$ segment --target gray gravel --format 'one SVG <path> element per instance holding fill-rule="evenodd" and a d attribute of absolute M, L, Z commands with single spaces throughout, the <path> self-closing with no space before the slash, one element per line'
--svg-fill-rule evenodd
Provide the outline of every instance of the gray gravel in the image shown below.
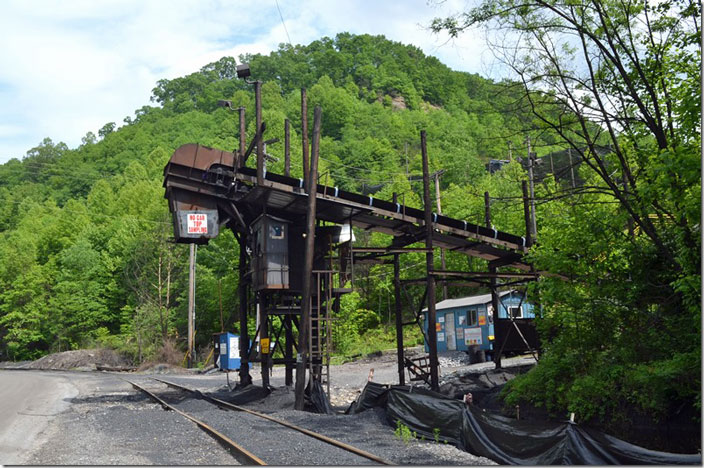
<path fill-rule="evenodd" d="M 142 396 L 134 393 L 129 385 L 105 374 L 92 374 L 83 375 L 76 373 L 69 376 L 81 390 L 81 394 L 73 400 L 69 410 L 56 418 L 44 435 L 48 440 L 29 457 L 26 463 L 32 465 L 226 465 L 237 464 L 232 456 L 213 439 L 190 422 L 175 413 L 165 411 L 158 405 L 144 400 Z"/>
<path fill-rule="evenodd" d="M 55 417 L 43 435 L 47 442 L 33 452 L 26 462 L 31 464 L 152 465 L 229 465 L 237 463 L 231 454 L 211 437 L 177 414 L 165 411 L 113 374 L 96 372 L 62 372 L 45 374 L 68 376 L 81 393 L 71 403 L 69 410 Z M 244 405 L 348 443 L 397 464 L 408 465 L 486 465 L 495 463 L 485 458 L 477 457 L 446 444 L 417 440 L 403 441 L 394 435 L 394 427 L 388 424 L 383 410 L 375 409 L 352 415 L 341 414 L 358 395 L 367 382 L 370 369 L 374 368 L 373 381 L 381 383 L 398 383 L 394 351 L 331 368 L 331 401 L 338 414 L 322 415 L 293 410 L 293 390 L 284 386 L 284 368 L 274 368 L 271 378 L 274 391 L 265 398 Z M 372 464 L 368 460 L 269 422 L 248 415 L 217 409 L 205 401 L 189 398 L 150 379 L 151 374 L 134 373 L 119 375 L 169 394 L 180 408 L 203 419 L 271 464 L 288 465 L 347 465 Z M 204 391 L 229 394 L 224 373 L 199 374 L 168 369 L 169 376 L 155 375 L 161 378 Z M 471 375 L 480 379 L 488 371 L 483 364 L 466 366 L 460 356 L 440 368 L 442 381 L 459 379 L 464 382 Z M 251 370 L 255 385 L 261 385 L 259 369 Z M 237 373 L 232 373 L 229 380 L 233 386 L 237 381 Z M 516 364 L 524 364 L 525 360 L 517 359 Z M 160 374 L 166 370 L 150 369 Z M 511 366 L 508 359 L 503 365 Z"/>

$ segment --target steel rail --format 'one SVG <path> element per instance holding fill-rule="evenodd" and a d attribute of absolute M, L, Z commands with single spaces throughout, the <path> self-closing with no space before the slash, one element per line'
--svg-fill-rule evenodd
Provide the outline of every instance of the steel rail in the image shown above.
<path fill-rule="evenodd" d="M 245 458 L 248 463 L 256 465 L 267 465 L 264 461 L 241 446 L 220 432 L 205 423 L 182 411 L 170 405 L 153 393 L 145 388 L 131 381 L 122 378 L 120 379 L 128 383 L 138 390 L 144 393 L 157 402 L 165 409 L 174 411 L 194 423 L 199 427 L 207 432 Z"/>
<path fill-rule="evenodd" d="M 261 413 L 206 395 L 199 391 L 157 378 L 152 377 L 152 379 L 171 387 L 197 395 L 218 406 L 231 410 L 244 412 L 276 423 L 297 431 L 314 438 L 342 449 L 373 461 L 383 465 L 392 465 L 394 464 L 375 455 L 340 441 L 304 428 L 295 425 L 283 420 Z"/>

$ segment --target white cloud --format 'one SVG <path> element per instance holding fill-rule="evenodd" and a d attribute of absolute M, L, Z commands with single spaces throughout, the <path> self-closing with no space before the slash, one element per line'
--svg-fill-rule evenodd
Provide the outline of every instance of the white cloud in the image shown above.
<path fill-rule="evenodd" d="M 156 80 L 186 75 L 225 55 L 237 56 L 242 53 L 268 53 L 288 39 L 274 1 L 164 0 L 105 0 L 98 2 L 87 0 L 27 2 L 6 0 L 0 3 L 0 123 L 0 163 L 14 157 L 21 157 L 46 136 L 74 147 L 88 131 L 95 132 L 110 120 L 119 123 L 148 102 Z M 325 35 L 333 37 L 340 32 L 383 34 L 392 40 L 416 45 L 455 69 L 480 72 L 482 43 L 469 33 L 447 44 L 447 38 L 434 36 L 424 28 L 435 16 L 443 16 L 465 7 L 463 0 L 449 0 L 434 8 L 422 0 L 370 1 L 278 0 L 292 43 L 306 44 Z"/>

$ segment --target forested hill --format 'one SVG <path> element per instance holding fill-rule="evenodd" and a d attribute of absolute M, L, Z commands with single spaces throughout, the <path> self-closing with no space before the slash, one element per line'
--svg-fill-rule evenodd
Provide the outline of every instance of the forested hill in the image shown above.
<path fill-rule="evenodd" d="M 158 348 L 163 338 L 179 335 L 184 317 L 182 248 L 165 242 L 172 232 L 161 185 L 163 168 L 174 148 L 190 141 L 228 150 L 237 147 L 237 115 L 216 105 L 221 98 L 248 109 L 248 135 L 254 134 L 252 87 L 235 77 L 235 58 L 225 57 L 186 77 L 159 81 L 153 90 L 152 105 L 145 105 L 119 125 L 107 122 L 96 135 L 87 133 L 78 149 L 46 139 L 23 158 L 0 165 L 0 246 L 3 261 L 0 267 L 0 351 L 5 359 L 22 359 L 114 339 L 143 357 Z M 510 137 L 518 149 L 521 145 L 521 125 L 529 118 L 513 111 L 517 97 L 506 87 L 474 75 L 454 71 L 415 48 L 380 37 L 340 34 L 334 39 L 324 38 L 307 46 L 283 47 L 267 56 L 255 55 L 242 58 L 251 64 L 253 76 L 263 81 L 263 106 L 268 138 L 282 137 L 285 118 L 291 119 L 294 141 L 300 141 L 300 87 L 308 88 L 309 109 L 318 104 L 323 107 L 322 175 L 329 183 L 354 190 L 383 186 L 381 196 L 390 197 L 391 189 L 403 194 L 407 203 L 418 205 L 419 184 L 412 188 L 405 176 L 420 174 L 419 129 L 427 129 L 433 169 L 446 168 L 442 187 L 476 185 L 485 175 L 484 162 L 491 157 L 506 157 Z M 220 322 L 216 280 L 222 280 L 224 320 L 232 323 L 235 279 L 232 273 L 236 255 L 230 236 L 225 235 L 200 252 L 198 309 L 202 342 Z M 448 196 L 443 209 L 480 221 L 484 208 L 465 203 L 466 193 L 460 198 Z M 274 144 L 266 149 L 280 159 L 269 170 L 283 172 L 283 144 Z M 495 222 L 503 228 L 518 231 L 520 220 L 498 215 Z M 171 271 L 169 298 L 157 270 L 160 262 Z M 301 175 L 301 145 L 293 144 L 293 175 Z M 377 309 L 373 293 L 367 308 Z M 470 191 L 482 195 L 478 187 Z"/>
<path fill-rule="evenodd" d="M 162 170 L 174 148 L 189 142 L 230 150 L 237 148 L 237 114 L 216 105 L 221 98 L 246 108 L 248 136 L 254 135 L 252 86 L 236 78 L 234 57 L 225 57 L 188 76 L 156 82 L 151 102 L 120 123 L 106 123 L 96 135 L 88 132 L 77 149 L 47 140 L 0 168 L 0 360 L 32 359 L 50 352 L 93 346 L 114 347 L 138 361 L 157 358 L 169 346 L 183 347 L 186 325 L 187 248 L 169 242 L 173 230 L 162 186 Z M 446 169 L 441 179 L 443 213 L 483 225 L 485 190 L 491 194 L 492 223 L 499 229 L 522 235 L 525 229 L 520 184 L 527 176 L 514 157 L 526 155 L 526 136 L 539 156 L 566 149 L 555 132 L 543 128 L 530 112 L 520 88 L 509 82 L 496 83 L 473 74 L 453 71 L 415 47 L 390 41 L 381 36 L 343 34 L 301 46 L 283 46 L 269 55 L 246 56 L 255 78 L 263 81 L 263 117 L 267 125 L 266 138 L 282 138 L 285 118 L 292 122 L 292 141 L 300 142 L 300 87 L 307 88 L 310 114 L 316 104 L 323 108 L 320 177 L 324 183 L 356 191 L 376 190 L 375 196 L 388 199 L 397 191 L 407 205 L 420 206 L 420 186 L 411 176 L 420 174 L 419 129 L 427 130 L 431 171 Z M 630 397 L 645 413 L 660 415 L 669 408 L 671 398 L 691 404 L 700 397 L 699 262 L 686 253 L 698 242 L 691 234 L 700 209 L 697 198 L 680 197 L 674 210 L 682 222 L 662 222 L 653 227 L 676 255 L 677 268 L 658 269 L 662 257 L 634 222 L 634 210 L 625 210 L 595 175 L 585 168 L 577 175 L 584 188 L 565 187 L 548 173 L 536 186 L 539 245 L 530 252 L 538 267 L 570 276 L 571 282 L 549 279 L 541 282 L 542 331 L 549 350 L 534 378 L 519 380 L 513 394 L 557 412 L 578 407 L 583 420 L 617 412 L 619 402 Z M 209 343 L 211 333 L 236 328 L 237 245 L 231 233 L 225 232 L 198 251 L 196 340 L 201 347 Z M 335 351 L 342 354 L 389 338 L 392 287 L 387 264 L 359 270 L 355 293 L 346 296 L 334 336 Z M 673 183 L 697 192 L 697 161 L 688 151 L 677 153 L 682 170 L 677 181 L 639 170 L 648 194 L 669 193 Z M 402 276 L 419 277 L 424 271 L 422 254 L 408 254 L 403 257 Z M 448 270 L 487 268 L 485 263 L 448 252 Z M 268 170 L 283 173 L 283 144 L 268 145 L 267 152 L 279 158 Z M 484 167 L 489 158 L 509 159 L 513 161 L 492 175 Z M 301 148 L 292 144 L 292 175 L 301 177 Z M 384 245 L 383 235 L 358 233 L 359 244 Z M 476 292 L 450 288 L 450 297 Z M 649 148 L 645 131 L 637 148 Z M 404 305 L 409 319 L 417 303 Z M 551 113 L 554 100 L 541 101 Z M 668 197 L 655 200 L 670 207 Z"/>

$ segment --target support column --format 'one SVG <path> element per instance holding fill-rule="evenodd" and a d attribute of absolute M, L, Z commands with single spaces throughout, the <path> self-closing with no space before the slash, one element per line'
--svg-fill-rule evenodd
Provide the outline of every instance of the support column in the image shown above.
<path fill-rule="evenodd" d="M 249 371 L 249 345 L 250 341 L 249 337 L 247 316 L 248 314 L 248 298 L 246 277 L 247 271 L 247 256 L 246 252 L 247 236 L 244 232 L 240 234 L 239 271 L 239 283 L 238 287 L 239 297 L 240 344 L 240 368 L 239 372 L 240 382 L 240 386 L 243 387 L 251 384 L 252 380 Z"/>
<path fill-rule="evenodd" d="M 268 325 L 268 314 L 267 307 L 268 307 L 266 294 L 260 291 L 258 300 L 259 308 L 260 331 L 259 336 L 261 363 L 261 369 L 262 385 L 265 389 L 269 387 L 269 350 L 270 346 L 269 342 Z"/>
<path fill-rule="evenodd" d="M 430 355 L 431 388 L 436 391 L 439 389 L 438 360 L 437 351 L 437 333 L 435 329 L 436 319 L 435 277 L 429 273 L 434 270 L 433 257 L 433 240 L 432 209 L 430 195 L 430 182 L 429 167 L 426 140 L 426 131 L 420 131 L 422 156 L 423 174 L 424 211 L 425 217 L 426 239 L 425 241 L 428 251 L 426 255 L 428 311 L 428 343 Z"/>
<path fill-rule="evenodd" d="M 244 157 L 246 150 L 246 130 L 245 111 L 245 107 L 238 107 L 239 115 L 239 159 L 237 165 L 238 167 L 242 167 L 244 162 Z"/>
<path fill-rule="evenodd" d="M 439 180 L 444 170 L 436 171 L 434 175 L 435 183 L 436 200 L 437 210 L 437 214 L 440 215 L 442 214 L 441 200 L 440 195 L 440 187 Z M 441 259 L 441 267 L 444 272 L 446 270 L 445 251 L 441 247 L 440 251 Z M 443 280 L 442 284 L 442 288 L 443 300 L 446 300 L 448 298 L 447 287 L 447 282 Z"/>
<path fill-rule="evenodd" d="M 290 315 L 286 315 L 284 318 L 285 336 L 285 356 L 288 360 L 293 357 L 293 338 L 292 321 Z M 294 364 L 287 362 L 285 365 L 285 385 L 289 386 L 293 384 L 293 374 Z"/>
<path fill-rule="evenodd" d="M 256 164 L 257 174 L 257 185 L 263 185 L 264 175 L 264 154 L 262 140 L 263 136 L 260 131 L 262 123 L 262 109 L 261 94 L 262 82 L 258 80 L 255 83 L 255 96 L 256 118 L 256 134 L 257 160 Z"/>
<path fill-rule="evenodd" d="M 285 119 L 285 125 L 284 132 L 285 130 L 284 153 L 284 175 L 288 177 L 290 176 L 290 123 L 289 119 Z"/>
<path fill-rule="evenodd" d="M 502 367 L 501 358 L 501 350 L 498 344 L 503 337 L 500 337 L 500 331 L 498 325 L 499 301 L 499 297 L 497 289 L 497 278 L 493 275 L 490 279 L 490 283 L 491 301 L 493 312 L 492 320 L 494 324 L 493 360 L 495 368 L 499 369 Z M 485 210 L 485 221 L 486 227 L 491 229 L 491 223 L 490 200 L 489 192 L 484 192 Z M 489 267 L 489 272 L 495 274 L 497 271 L 497 267 Z"/>
<path fill-rule="evenodd" d="M 393 259 L 394 271 L 394 286 L 395 308 L 396 343 L 397 345 L 397 363 L 400 385 L 405 385 L 404 351 L 401 295 L 400 270 L 400 255 L 395 253 Z M 397 204 L 397 195 L 394 191 L 393 196 L 393 202 Z"/>
<path fill-rule="evenodd" d="M 533 239 L 531 234 L 532 232 L 531 220 L 530 211 L 528 190 L 526 181 L 524 180 L 522 183 L 523 203 L 524 207 L 524 217 L 526 229 L 526 246 L 529 247 L 532 245 Z"/>
<path fill-rule="evenodd" d="M 309 183 L 306 187 L 308 194 L 306 236 L 303 271 L 302 297 L 301 304 L 301 317 L 299 337 L 299 354 L 296 365 L 295 400 L 295 409 L 304 410 L 304 399 L 306 371 L 310 351 L 308 346 L 310 330 L 312 274 L 315 243 L 315 235 L 317 179 L 318 153 L 322 111 L 320 107 L 316 105 L 314 117 L 313 148 L 310 171 L 307 179 Z"/>
<path fill-rule="evenodd" d="M 194 341 L 195 325 L 195 292 L 196 252 L 196 245 L 192 243 L 190 244 L 189 267 L 189 277 L 188 300 L 188 341 L 188 357 L 187 362 L 188 368 L 192 368 L 195 360 L 195 345 Z"/>
<path fill-rule="evenodd" d="M 309 152 L 308 131 L 307 108 L 307 92 L 305 88 L 301 88 L 301 126 L 302 148 L 302 156 L 304 187 L 308 190 L 308 180 L 307 180 L 309 173 Z"/>

